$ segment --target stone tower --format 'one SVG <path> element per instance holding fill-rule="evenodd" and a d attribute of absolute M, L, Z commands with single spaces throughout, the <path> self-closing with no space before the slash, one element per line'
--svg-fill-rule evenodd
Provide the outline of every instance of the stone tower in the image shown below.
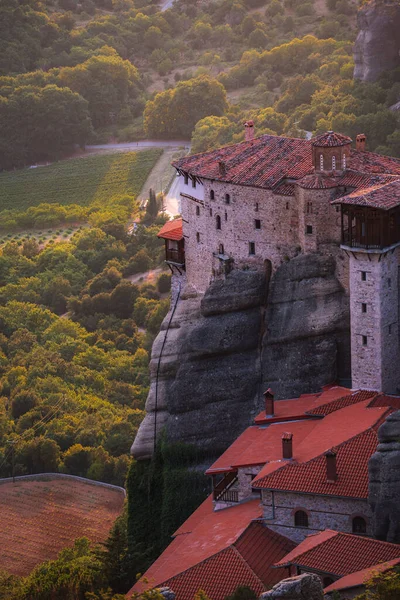
<path fill-rule="evenodd" d="M 342 247 L 349 256 L 350 278 L 351 357 L 352 361 L 352 387 L 382 391 L 386 393 L 396 394 L 400 392 L 399 304 L 400 232 L 400 182 L 396 181 L 380 185 L 375 185 L 353 193 L 336 201 L 342 204 Z"/>

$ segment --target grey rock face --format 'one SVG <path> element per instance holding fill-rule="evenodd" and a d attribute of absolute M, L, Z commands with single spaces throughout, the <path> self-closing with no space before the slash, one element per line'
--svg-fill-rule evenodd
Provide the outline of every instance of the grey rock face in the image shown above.
<path fill-rule="evenodd" d="M 367 82 L 376 81 L 383 72 L 400 66 L 399 52 L 400 48 L 400 7 L 398 3 L 392 0 L 377 0 L 362 7 L 358 14 L 358 27 L 359 31 L 354 48 L 354 55 L 355 65 L 354 78 Z"/>
<path fill-rule="evenodd" d="M 153 346 L 151 365 L 151 386 L 146 405 L 146 415 L 132 447 L 132 454 L 139 459 L 149 458 L 153 452 L 154 438 L 165 428 L 169 440 L 195 444 L 210 455 L 218 455 L 252 422 L 255 415 L 262 409 L 264 388 L 272 386 L 277 397 L 288 397 L 308 391 L 318 391 L 319 387 L 337 378 L 338 348 L 348 333 L 348 306 L 345 293 L 335 276 L 335 261 L 315 255 L 299 256 L 277 270 L 269 284 L 268 275 L 253 271 L 234 270 L 222 281 L 213 282 L 204 296 L 198 296 L 187 285 L 183 291 L 170 327 L 160 363 L 159 358 L 170 316 L 166 318 Z"/>
<path fill-rule="evenodd" d="M 161 587 L 163 588 L 158 588 L 159 593 L 162 595 L 165 600 L 175 600 L 176 595 L 175 594 L 169 587 Z"/>
<path fill-rule="evenodd" d="M 305 573 L 299 576 L 286 579 L 283 580 L 277 584 L 269 591 L 264 593 L 260 596 L 260 600 L 323 600 L 323 590 L 320 578 L 317 575 Z"/>
<path fill-rule="evenodd" d="M 369 462 L 369 501 L 374 517 L 374 534 L 378 539 L 385 540 L 389 542 L 400 543 L 400 513 L 399 509 L 400 493 L 400 410 L 389 416 L 379 429 L 378 434 L 379 444 L 377 450 Z"/>

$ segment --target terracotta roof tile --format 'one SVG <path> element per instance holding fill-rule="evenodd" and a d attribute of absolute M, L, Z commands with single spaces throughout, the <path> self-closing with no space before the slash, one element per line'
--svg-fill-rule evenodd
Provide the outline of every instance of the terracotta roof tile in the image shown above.
<path fill-rule="evenodd" d="M 307 410 L 307 414 L 317 416 L 326 416 L 331 413 L 351 405 L 359 403 L 378 395 L 373 391 L 362 390 L 342 397 L 338 399 L 319 406 L 308 411 Z M 368 406 L 372 406 L 370 403 Z M 388 404 L 384 405 L 388 407 Z"/>
<path fill-rule="evenodd" d="M 309 538 L 305 539 L 295 550 L 276 564 L 284 567 L 288 563 L 334 575 L 343 576 L 375 565 L 381 561 L 389 561 L 400 557 L 400 545 L 385 542 L 362 536 L 330 531 L 331 535 L 324 532 L 313 536 L 312 547 L 309 547 Z"/>
<path fill-rule="evenodd" d="M 352 143 L 352 139 L 339 133 L 335 133 L 334 131 L 329 131 L 316 137 L 311 140 L 312 145 L 316 147 L 339 147 L 351 144 Z"/>
<path fill-rule="evenodd" d="M 339 579 L 324 589 L 324 594 L 338 590 L 342 590 L 362 586 L 368 581 L 369 581 L 374 574 L 386 572 L 400 564 L 400 558 L 396 558 L 396 559 L 382 563 L 377 564 L 362 570 L 354 572 Z"/>
<path fill-rule="evenodd" d="M 369 405 L 371 407 L 392 407 L 393 409 L 400 410 L 400 396 L 390 396 L 383 394 L 379 394 L 374 397 L 371 401 Z"/>
<path fill-rule="evenodd" d="M 183 231 L 182 218 L 178 218 L 178 219 L 167 221 L 163 226 L 157 235 L 160 238 L 178 241 L 183 238 Z"/>
<path fill-rule="evenodd" d="M 340 204 L 363 206 L 385 210 L 389 210 L 400 205 L 400 179 L 397 179 L 388 183 L 374 185 L 366 188 L 359 189 L 345 196 L 340 199 Z"/>
<path fill-rule="evenodd" d="M 326 458 L 324 454 L 303 463 L 290 463 L 253 483 L 254 487 L 316 494 L 358 498 L 368 498 L 368 461 L 376 449 L 378 442 L 377 434 L 374 429 L 369 429 L 333 448 L 336 452 L 338 479 L 333 483 L 327 481 L 326 472 Z"/>

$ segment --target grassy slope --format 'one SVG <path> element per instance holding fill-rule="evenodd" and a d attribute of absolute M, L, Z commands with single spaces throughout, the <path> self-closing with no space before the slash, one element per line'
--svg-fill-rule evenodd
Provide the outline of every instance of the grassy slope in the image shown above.
<path fill-rule="evenodd" d="M 95 201 L 106 201 L 111 195 L 128 194 L 137 196 L 141 190 L 154 165 L 162 153 L 160 149 L 152 149 L 138 152 L 118 153 L 77 158 L 58 162 L 50 166 L 0 173 L 0 210 L 9 209 L 23 210 L 41 203 L 77 204 L 86 206 Z"/>

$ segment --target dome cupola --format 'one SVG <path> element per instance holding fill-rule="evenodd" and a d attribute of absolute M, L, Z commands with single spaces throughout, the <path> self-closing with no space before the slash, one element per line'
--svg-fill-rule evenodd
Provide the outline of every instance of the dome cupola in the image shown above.
<path fill-rule="evenodd" d="M 350 152 L 352 140 L 350 137 L 331 131 L 325 133 L 316 137 L 312 141 L 313 163 L 316 172 L 325 173 L 335 171 L 342 171 L 346 170 L 350 156 Z"/>

